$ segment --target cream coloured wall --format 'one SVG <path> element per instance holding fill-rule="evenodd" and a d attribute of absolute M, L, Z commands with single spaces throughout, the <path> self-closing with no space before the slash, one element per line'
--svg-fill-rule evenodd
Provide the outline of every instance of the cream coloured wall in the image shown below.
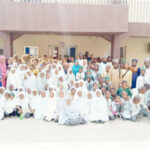
<path fill-rule="evenodd" d="M 20 57 L 23 53 L 24 55 L 24 46 L 38 46 L 39 50 L 39 56 L 43 56 L 44 54 L 48 54 L 48 45 L 54 45 L 59 46 L 62 51 L 63 47 L 62 43 L 66 45 L 70 45 L 77 46 L 77 57 L 79 53 L 80 52 L 84 53 L 85 51 L 89 51 L 89 52 L 94 54 L 97 58 L 99 56 L 101 57 L 105 55 L 105 54 L 110 55 L 111 47 L 111 43 L 100 37 L 92 36 L 77 36 L 51 35 L 40 35 L 26 34 L 14 41 L 14 54 L 16 54 Z"/>
<path fill-rule="evenodd" d="M 150 51 L 148 51 L 148 45 L 150 42 L 150 38 L 137 38 L 131 37 L 121 42 L 121 46 L 126 46 L 126 60 L 129 62 L 131 62 L 132 58 L 135 58 L 139 60 L 139 65 L 142 66 L 143 66 L 143 61 L 144 63 L 145 58 L 149 57 L 150 59 Z"/>

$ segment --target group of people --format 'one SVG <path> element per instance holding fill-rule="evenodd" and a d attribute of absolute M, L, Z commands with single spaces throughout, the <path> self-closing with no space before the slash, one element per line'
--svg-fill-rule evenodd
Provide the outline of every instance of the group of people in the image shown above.
<path fill-rule="evenodd" d="M 75 125 L 84 124 L 89 122 L 98 123 L 104 123 L 110 120 L 115 120 L 116 118 L 120 118 L 124 120 L 128 120 L 136 122 L 139 117 L 148 117 L 150 120 L 150 59 L 146 57 L 143 67 L 138 68 L 138 60 L 134 59 L 133 58 L 131 66 L 128 62 L 122 62 L 117 59 L 112 59 L 112 57 L 95 58 L 87 52 L 84 55 L 80 54 L 78 59 L 74 59 L 73 57 L 61 58 L 55 59 L 46 55 L 41 58 L 28 55 L 23 55 L 20 60 L 17 55 L 15 55 L 7 60 L 4 55 L 0 56 L 0 119 L 2 120 L 6 118 L 15 116 L 20 117 L 20 119 L 32 117 L 36 119 L 44 120 L 49 122 L 53 121 L 63 125 Z"/>

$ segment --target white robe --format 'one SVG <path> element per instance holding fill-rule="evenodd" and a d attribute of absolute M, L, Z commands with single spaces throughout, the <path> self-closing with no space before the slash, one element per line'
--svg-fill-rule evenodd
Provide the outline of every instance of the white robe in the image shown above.
<path fill-rule="evenodd" d="M 101 91 L 98 89 L 95 93 L 98 91 L 100 91 L 101 95 L 100 97 L 97 97 L 97 95 L 95 95 L 92 102 L 91 111 L 89 117 L 90 121 L 107 121 L 109 120 L 108 113 L 107 102 L 103 96 L 102 95 Z"/>

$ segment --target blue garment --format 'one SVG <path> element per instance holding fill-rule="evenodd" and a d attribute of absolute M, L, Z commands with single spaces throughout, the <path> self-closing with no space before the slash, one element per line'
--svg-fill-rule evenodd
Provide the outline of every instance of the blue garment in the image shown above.
<path fill-rule="evenodd" d="M 75 63 L 72 68 L 73 73 L 76 77 L 76 75 L 79 71 L 80 65 L 77 65 L 76 67 Z"/>
<path fill-rule="evenodd" d="M 138 67 L 137 72 L 133 72 L 132 75 L 132 85 L 131 87 L 132 89 L 137 87 L 136 86 L 137 77 L 140 76 L 140 71 L 141 73 L 140 68 L 139 69 Z"/>

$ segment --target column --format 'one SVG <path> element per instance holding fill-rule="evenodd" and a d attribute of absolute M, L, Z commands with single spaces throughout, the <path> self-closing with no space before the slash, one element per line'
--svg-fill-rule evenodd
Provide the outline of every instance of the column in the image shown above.
<path fill-rule="evenodd" d="M 120 59 L 120 35 L 114 35 L 111 47 L 111 56 L 115 59 Z"/>
<path fill-rule="evenodd" d="M 11 33 L 9 32 L 2 32 L 1 36 L 2 35 L 3 42 L 3 46 L 4 54 L 6 57 L 7 58 L 14 56 L 13 55 L 13 41 L 11 37 Z"/>

